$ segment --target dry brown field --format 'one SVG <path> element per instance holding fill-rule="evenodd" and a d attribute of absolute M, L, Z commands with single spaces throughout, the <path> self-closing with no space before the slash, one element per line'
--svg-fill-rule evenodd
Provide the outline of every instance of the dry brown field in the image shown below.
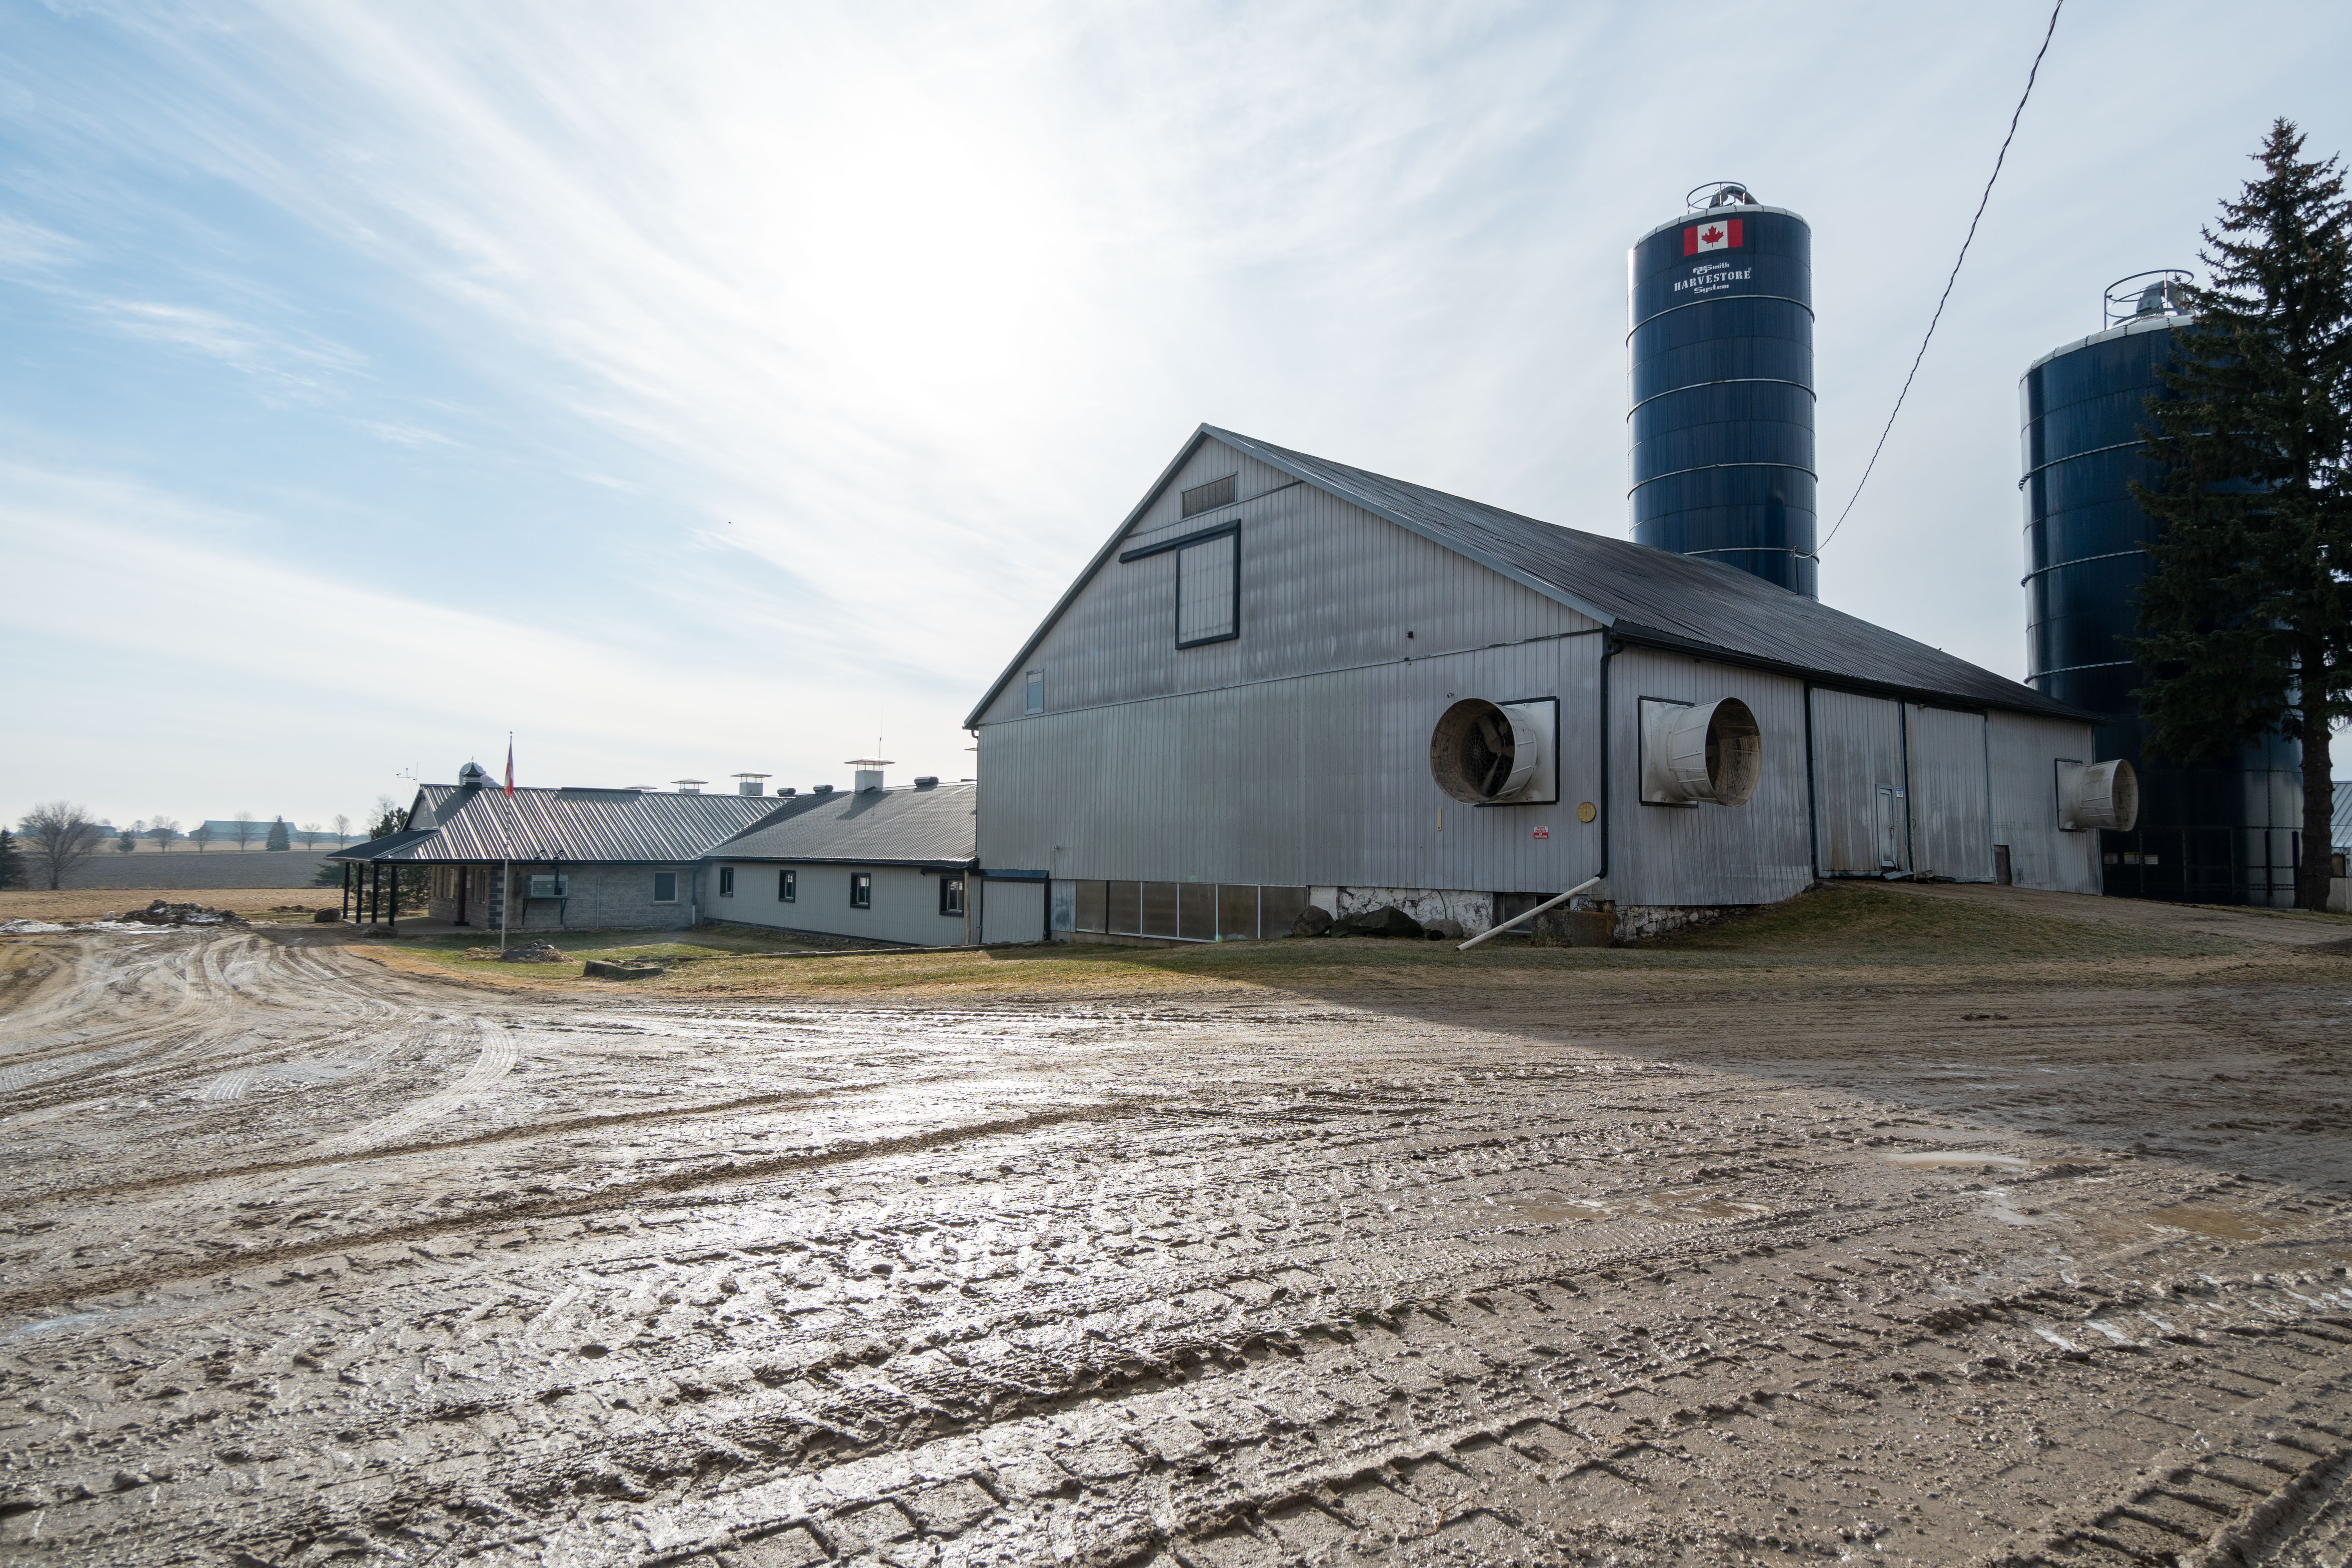
<path fill-rule="evenodd" d="M 1633 950 L 1580 951 L 1322 941 L 1221 947 L 807 954 L 730 931 L 565 937 L 576 952 L 666 956 L 666 977 L 621 984 L 469 957 L 463 935 L 384 943 L 316 926 L 0 937 L 0 1556 L 13 1563 L 2235 1563 L 2341 1568 L 2352 1526 L 2352 921 L 1958 889 L 1829 889 L 1748 920 Z"/>

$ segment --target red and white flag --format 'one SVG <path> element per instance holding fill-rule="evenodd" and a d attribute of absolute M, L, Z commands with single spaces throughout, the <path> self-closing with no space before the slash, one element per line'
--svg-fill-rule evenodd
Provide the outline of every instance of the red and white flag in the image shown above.
<path fill-rule="evenodd" d="M 510 738 L 509 753 L 506 765 L 504 794 L 509 800 L 512 799 L 515 793 L 514 764 L 512 742 Z"/>
<path fill-rule="evenodd" d="M 1741 220 L 1734 218 L 1685 226 L 1683 237 L 1683 253 L 1687 256 L 1717 249 L 1743 247 L 1743 226 Z"/>

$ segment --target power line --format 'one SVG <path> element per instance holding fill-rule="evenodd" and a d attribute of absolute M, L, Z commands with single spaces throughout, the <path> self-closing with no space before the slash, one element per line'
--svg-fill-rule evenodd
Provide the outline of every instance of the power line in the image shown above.
<path fill-rule="evenodd" d="M 2038 76 L 2039 68 L 2051 43 L 2064 0 L 2056 0 L 2025 87 L 2002 142 L 1992 171 L 1920 347 L 1863 476 L 1828 537 L 1822 540 L 1812 553 L 1816 559 L 1843 527 L 1866 485 L 1922 362 L 1983 215 Z"/>

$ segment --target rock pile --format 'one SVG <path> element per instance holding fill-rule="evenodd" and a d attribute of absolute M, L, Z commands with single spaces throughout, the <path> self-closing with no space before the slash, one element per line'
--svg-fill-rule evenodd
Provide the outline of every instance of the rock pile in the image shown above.
<path fill-rule="evenodd" d="M 109 920 L 158 926 L 209 925 L 244 923 L 242 917 L 233 911 L 213 909 L 194 903 L 171 903 L 158 898 L 144 909 L 109 916 Z"/>
<path fill-rule="evenodd" d="M 571 956 L 543 940 L 509 947 L 498 955 L 499 962 L 537 963 L 571 962 Z"/>

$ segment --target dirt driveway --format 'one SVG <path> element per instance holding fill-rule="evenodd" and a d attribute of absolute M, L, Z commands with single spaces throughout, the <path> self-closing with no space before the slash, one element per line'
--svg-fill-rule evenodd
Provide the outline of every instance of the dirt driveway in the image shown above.
<path fill-rule="evenodd" d="M 1649 953 L 1498 957 L 1483 970 L 1349 942 L 1348 964 L 1254 982 L 1083 993 L 1042 983 L 874 997 L 499 991 L 383 962 L 308 931 L 50 934 L 0 940 L 0 1556 L 11 1563 L 2255 1563 L 2338 1568 L 2352 1541 L 2352 962 L 2327 926 L 2199 927 L 2194 910 L 2114 937 L 2084 910 L 2079 952 L 2038 908 L 1932 896 L 1869 910 L 1979 958 L 1905 967 L 1785 953 L 1786 922 Z"/>

